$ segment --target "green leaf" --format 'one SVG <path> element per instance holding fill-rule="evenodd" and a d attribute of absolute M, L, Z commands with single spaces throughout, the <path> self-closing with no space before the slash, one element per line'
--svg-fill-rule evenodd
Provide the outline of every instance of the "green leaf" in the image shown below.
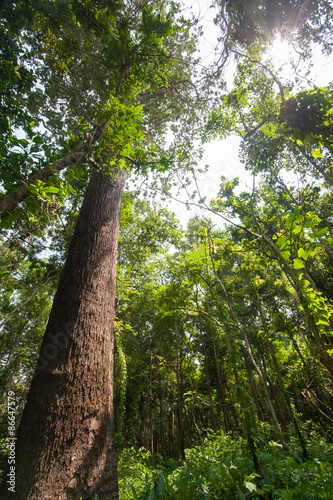
<path fill-rule="evenodd" d="M 328 229 L 326 226 L 325 228 L 319 229 L 313 229 L 309 235 L 312 238 L 320 238 L 326 235 L 328 231 Z"/>
<path fill-rule="evenodd" d="M 134 499 L 136 500 L 140 499 L 139 498 L 133 485 L 131 485 L 131 489 L 134 496 Z"/>
<path fill-rule="evenodd" d="M 43 189 L 44 191 L 45 192 L 51 194 L 56 194 L 60 191 L 59 188 L 57 188 L 53 186 L 47 186 Z"/>
<path fill-rule="evenodd" d="M 29 143 L 28 142 L 26 139 L 19 139 L 15 142 L 18 144 L 24 147 L 27 147 Z"/>
<path fill-rule="evenodd" d="M 317 158 L 321 158 L 323 157 L 321 152 L 321 148 L 320 147 L 316 150 L 311 150 L 311 152 L 312 156 L 316 159 Z"/>
<path fill-rule="evenodd" d="M 239 498 L 242 500 L 246 500 L 246 496 L 244 494 L 237 485 L 238 495 L 239 493 Z"/>
<path fill-rule="evenodd" d="M 293 265 L 294 269 L 302 269 L 304 266 L 303 261 L 302 261 L 299 259 L 294 259 Z"/>
<path fill-rule="evenodd" d="M 309 254 L 302 248 L 301 247 L 298 251 L 298 255 L 300 259 L 303 258 L 305 260 L 307 260 L 309 256 Z"/>
<path fill-rule="evenodd" d="M 287 261 L 288 261 L 291 255 L 291 252 L 289 251 L 283 251 L 285 252 L 281 252 L 281 256 Z"/>
<path fill-rule="evenodd" d="M 156 478 L 154 490 L 156 494 L 156 495 L 161 496 L 163 491 L 164 485 L 164 478 L 162 474 L 158 474 L 157 478 Z"/>
<path fill-rule="evenodd" d="M 254 483 L 246 481 L 244 484 L 244 485 L 251 493 L 255 491 L 256 491 L 256 485 Z"/>
<path fill-rule="evenodd" d="M 280 248 L 282 250 L 284 249 L 289 239 L 287 236 L 282 237 L 278 238 L 276 242 L 277 244 Z"/>
<path fill-rule="evenodd" d="M 299 234 L 299 232 L 300 234 L 302 230 L 302 226 L 300 225 L 296 225 L 292 230 L 292 234 L 295 235 Z"/>
<path fill-rule="evenodd" d="M 42 136 L 37 135 L 33 138 L 33 142 L 36 144 L 41 144 L 45 141 L 40 137 Z"/>
<path fill-rule="evenodd" d="M 77 196 L 77 191 L 69 184 L 68 183 L 68 188 L 70 192 L 72 195 Z"/>

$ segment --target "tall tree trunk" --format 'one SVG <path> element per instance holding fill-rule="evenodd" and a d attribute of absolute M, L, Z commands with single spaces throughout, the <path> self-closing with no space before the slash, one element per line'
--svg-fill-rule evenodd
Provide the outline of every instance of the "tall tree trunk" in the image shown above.
<path fill-rule="evenodd" d="M 263 477 L 263 473 L 261 467 L 257 453 L 256 445 L 253 436 L 253 429 L 255 425 L 255 422 L 252 414 L 250 412 L 247 416 L 243 416 L 242 420 L 245 427 L 247 438 L 248 445 L 251 453 L 254 467 L 256 474 L 258 474 L 258 481 L 261 482 Z M 230 344 L 230 348 L 231 360 L 233 368 L 234 375 L 236 383 L 239 400 L 241 404 L 241 408 L 244 410 L 250 407 L 249 403 L 248 398 L 244 393 L 238 371 L 235 353 L 235 346 L 233 337 L 227 332 Z"/>
<path fill-rule="evenodd" d="M 172 405 L 171 414 L 171 438 L 169 450 L 170 450 L 169 452 L 170 456 L 175 456 L 175 415 L 174 408 Z"/>
<path fill-rule="evenodd" d="M 199 312 L 199 328 L 201 344 L 203 350 L 204 356 L 205 375 L 208 395 L 210 404 L 210 416 L 213 430 L 216 434 L 217 428 L 214 409 L 214 405 L 211 387 L 210 383 L 209 374 L 208 357 L 202 329 L 202 324 L 201 315 L 199 309 L 198 300 L 196 297 L 197 308 Z"/>
<path fill-rule="evenodd" d="M 36 370 L 30 389 L 17 436 L 16 465 L 16 493 L 14 498 L 4 480 L 0 493 L 1 499 L 76 499 L 90 499 L 98 493 L 100 500 L 118 499 L 117 475 L 113 436 L 113 363 L 116 263 L 121 205 L 126 176 L 125 171 L 114 172 L 115 179 L 94 171 L 87 189 L 48 322 Z"/>
<path fill-rule="evenodd" d="M 152 388 L 152 354 L 150 351 L 149 364 L 149 368 L 147 384 L 148 388 L 147 393 L 145 400 L 144 422 L 143 423 L 143 446 L 147 449 L 149 449 L 149 439 L 151 431 L 151 410 Z"/>
<path fill-rule="evenodd" d="M 328 370 L 333 381 L 333 358 L 325 348 L 325 344 L 318 328 L 318 326 L 314 318 L 313 313 L 309 307 L 308 302 L 308 298 L 304 296 L 300 283 L 294 270 L 283 257 L 278 247 L 268 238 L 264 235 L 262 235 L 262 241 L 266 243 L 269 246 L 279 262 L 286 275 L 290 277 L 291 282 L 296 292 L 303 310 L 310 332 L 312 333 L 313 339 L 317 349 L 320 361 Z M 305 266 L 304 269 L 306 271 Z"/>
<path fill-rule="evenodd" d="M 221 369 L 219 363 L 218 355 L 215 340 L 213 324 L 210 322 L 210 326 L 212 342 L 213 347 L 215 364 L 217 373 L 219 392 L 222 406 L 222 410 L 223 414 L 225 431 L 229 432 L 231 427 L 230 424 L 227 408 L 225 394 L 224 385 L 222 381 Z M 207 309 L 209 313 L 210 311 L 209 300 L 207 300 Z"/>
<path fill-rule="evenodd" d="M 164 398 L 164 392 L 162 389 L 161 373 L 159 370 L 158 374 L 159 390 L 159 423 L 158 427 L 159 429 L 159 433 L 157 447 L 156 449 L 157 453 L 163 453 L 165 452 L 164 447 Z"/>
<path fill-rule="evenodd" d="M 249 357 L 246 350 L 243 346 L 240 345 L 240 349 L 242 353 L 247 373 L 248 377 L 248 381 L 251 389 L 251 393 L 253 401 L 255 402 L 255 406 L 258 420 L 262 422 L 265 420 L 264 415 L 265 408 L 264 408 L 263 404 L 258 397 L 257 391 L 252 371 L 250 362 Z"/>
<path fill-rule="evenodd" d="M 177 356 L 176 363 L 176 370 L 177 392 L 177 406 L 178 428 L 177 456 L 177 458 L 185 458 L 185 453 L 184 430 L 183 407 L 183 386 L 182 363 L 182 359 L 180 359 L 179 351 L 178 332 L 177 325 L 175 329 L 176 333 Z"/>
<path fill-rule="evenodd" d="M 229 341 L 230 351 L 230 357 L 236 383 L 237 391 L 239 400 L 244 413 L 244 409 L 249 408 L 250 404 L 247 397 L 245 395 L 243 390 L 237 367 L 234 338 L 230 329 L 229 322 L 227 321 L 219 300 L 218 301 L 210 283 L 208 283 L 211 295 L 216 302 L 223 325 Z M 248 445 L 251 453 L 255 471 L 258 476 L 258 486 L 262 487 L 263 479 L 263 473 L 260 464 L 256 449 L 256 445 L 253 436 L 253 430 L 255 423 L 253 416 L 250 411 L 246 417 L 242 416 L 242 420 L 245 427 Z"/>
<path fill-rule="evenodd" d="M 235 323 L 243 338 L 247 352 L 249 356 L 253 366 L 257 374 L 264 394 L 266 398 L 271 415 L 274 423 L 279 435 L 283 447 L 286 447 L 286 442 L 278 419 L 276 415 L 275 409 L 262 371 L 253 354 L 252 347 L 248 336 L 238 321 L 237 317 L 230 299 L 226 289 L 220 279 L 217 277 L 219 283 L 223 291 L 230 311 L 234 319 Z"/>
<path fill-rule="evenodd" d="M 211 325 L 212 340 L 213 346 L 215 363 L 217 372 L 219 389 L 220 396 L 222 407 L 224 421 L 225 431 L 228 432 L 230 431 L 231 427 L 228 414 L 225 395 L 224 384 L 223 385 L 221 370 L 217 353 L 216 345 L 214 337 L 214 332 L 213 325 Z"/>

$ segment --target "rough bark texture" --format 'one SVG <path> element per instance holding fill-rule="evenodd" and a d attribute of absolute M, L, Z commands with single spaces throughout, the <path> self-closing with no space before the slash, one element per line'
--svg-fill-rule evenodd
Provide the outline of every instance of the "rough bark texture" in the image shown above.
<path fill-rule="evenodd" d="M 16 494 L 9 492 L 4 480 L 0 493 L 1 499 L 40 500 L 90 499 L 97 493 L 101 500 L 118 499 L 115 455 L 113 443 L 113 324 L 115 309 L 116 260 L 121 202 L 126 176 L 124 172 L 115 173 L 115 180 L 94 170 L 89 184 L 71 243 L 44 337 L 38 362 L 18 432 L 16 451 Z"/>

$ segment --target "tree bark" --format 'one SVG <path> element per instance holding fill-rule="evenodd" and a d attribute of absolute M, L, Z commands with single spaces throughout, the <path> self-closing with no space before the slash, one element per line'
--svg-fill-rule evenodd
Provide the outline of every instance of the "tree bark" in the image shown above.
<path fill-rule="evenodd" d="M 255 403 L 255 407 L 257 415 L 258 420 L 262 422 L 265 421 L 264 414 L 265 408 L 262 401 L 260 401 L 255 384 L 254 378 L 252 373 L 251 366 L 248 354 L 246 350 L 243 346 L 239 346 L 242 353 L 247 373 L 248 380 L 251 390 L 252 399 Z"/>
<path fill-rule="evenodd" d="M 237 317 L 232 304 L 230 300 L 226 289 L 220 279 L 217 276 L 217 279 L 223 291 L 230 311 L 234 319 L 235 324 L 242 335 L 248 355 L 257 374 L 264 394 L 266 398 L 271 415 L 274 423 L 278 432 L 283 447 L 286 447 L 286 442 L 272 402 L 268 387 L 265 380 L 263 373 L 253 354 L 252 347 L 248 336 L 238 321 Z"/>
<path fill-rule="evenodd" d="M 175 329 L 176 335 L 177 354 L 176 363 L 176 371 L 177 393 L 177 406 L 178 428 L 177 455 L 177 458 L 185 459 L 185 449 L 184 430 L 183 407 L 183 386 L 182 363 L 182 359 L 180 359 L 179 349 L 178 334 L 177 325 Z"/>
<path fill-rule="evenodd" d="M 217 372 L 218 381 L 220 397 L 221 401 L 224 421 L 225 431 L 229 432 L 231 428 L 231 426 L 227 409 L 225 394 L 224 385 L 222 381 L 222 378 L 221 369 L 219 365 L 219 361 L 217 353 L 216 345 L 214 337 L 214 332 L 213 327 L 211 324 L 211 329 L 212 339 L 214 354 L 215 364 Z M 223 378 L 225 378 L 224 376 L 223 374 Z"/>
<path fill-rule="evenodd" d="M 149 363 L 149 368 L 147 384 L 147 394 L 145 400 L 144 420 L 143 425 L 143 446 L 147 449 L 149 449 L 149 440 L 152 432 L 151 425 L 151 412 L 152 390 L 152 353 L 150 350 Z"/>
<path fill-rule="evenodd" d="M 307 302 L 306 297 L 304 297 L 302 290 L 294 269 L 290 267 L 286 260 L 283 257 L 277 246 L 266 236 L 262 235 L 262 239 L 271 249 L 280 263 L 282 268 L 286 275 L 290 277 L 293 286 L 296 292 L 303 309 L 304 313 L 309 329 L 313 336 L 313 339 L 317 349 L 320 361 L 328 370 L 333 381 L 333 358 L 326 350 L 323 340 L 319 331 L 315 320 Z"/>
<path fill-rule="evenodd" d="M 200 310 L 199 312 L 199 327 L 200 339 L 202 348 L 204 355 L 204 359 L 205 375 L 208 395 L 209 399 L 210 407 L 210 416 L 213 429 L 214 433 L 217 433 L 217 428 L 214 409 L 214 405 L 209 375 L 208 357 L 202 329 L 202 324 Z M 196 297 L 197 307 L 199 311 L 198 299 Z"/>
<path fill-rule="evenodd" d="M 234 375 L 236 383 L 239 400 L 241 404 L 241 408 L 243 411 L 243 423 L 245 427 L 248 445 L 251 453 L 252 458 L 255 471 L 258 476 L 259 481 L 261 481 L 263 476 L 262 472 L 261 467 L 257 453 L 256 446 L 253 436 L 253 429 L 255 422 L 252 414 L 250 412 L 246 417 L 244 414 L 246 409 L 250 407 L 249 402 L 247 398 L 244 393 L 239 375 L 236 361 L 234 340 L 227 330 L 227 333 L 230 344 L 231 361 L 232 363 Z"/>
<path fill-rule="evenodd" d="M 18 432 L 16 452 L 16 495 L 8 491 L 5 478 L 0 489 L 0 498 L 5 499 L 47 500 L 90 499 L 98 493 L 100 500 L 118 499 L 116 461 L 113 440 L 113 363 L 116 263 L 121 205 L 126 176 L 124 171 L 114 172 L 114 179 L 94 170 L 87 189 L 50 315 L 39 358 Z"/>

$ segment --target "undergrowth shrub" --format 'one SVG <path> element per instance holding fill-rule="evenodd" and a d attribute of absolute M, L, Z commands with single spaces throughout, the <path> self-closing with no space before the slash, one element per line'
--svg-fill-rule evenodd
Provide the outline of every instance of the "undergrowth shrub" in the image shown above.
<path fill-rule="evenodd" d="M 118 463 L 120 496 L 120 500 L 168 500 L 197 500 L 201 499 L 222 500 L 248 499 L 259 500 L 263 499 L 274 500 L 306 500 L 333 499 L 333 446 L 320 437 L 311 439 L 307 444 L 310 460 L 304 460 L 298 441 L 291 437 L 286 451 L 278 442 L 261 439 L 257 444 L 259 461 L 262 469 L 262 478 L 255 474 L 252 459 L 246 440 L 240 438 L 236 440 L 230 436 L 222 433 L 217 435 L 210 435 L 204 440 L 203 445 L 187 449 L 185 462 L 156 455 L 152 456 L 147 450 L 124 449 L 120 454 Z"/>

